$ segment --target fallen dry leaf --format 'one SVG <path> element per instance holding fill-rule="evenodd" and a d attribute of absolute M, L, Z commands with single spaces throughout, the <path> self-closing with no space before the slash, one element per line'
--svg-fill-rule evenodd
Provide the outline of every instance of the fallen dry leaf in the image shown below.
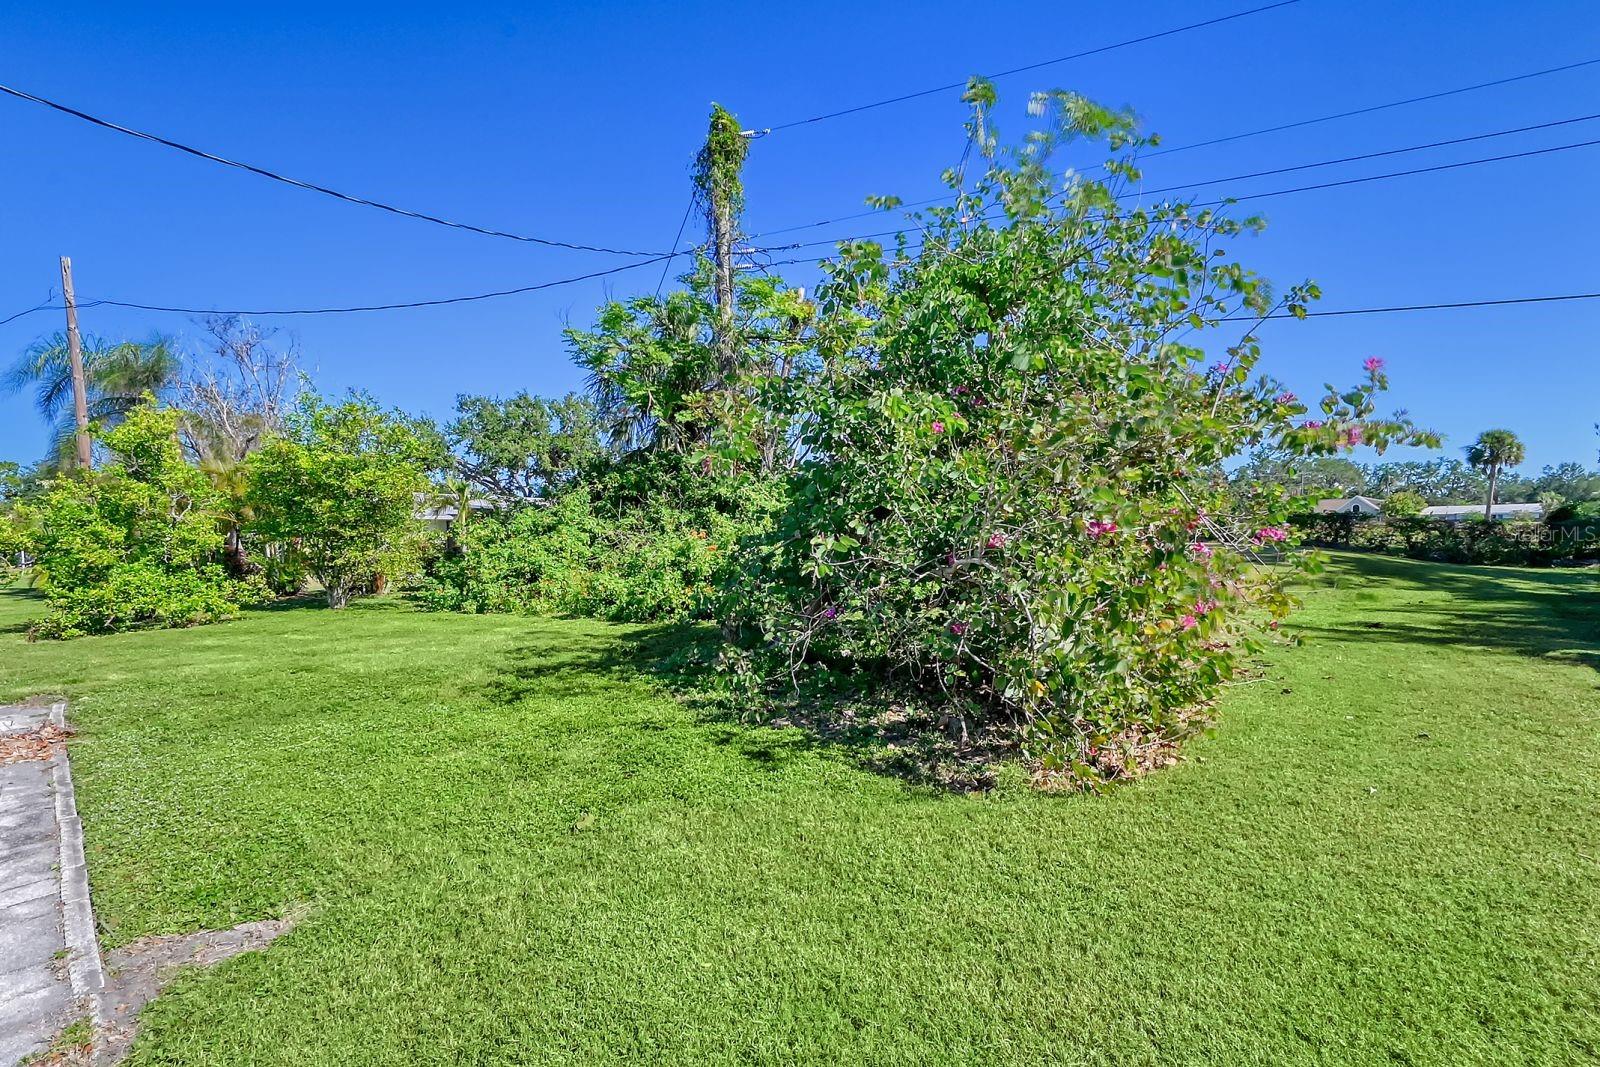
<path fill-rule="evenodd" d="M 72 732 L 47 722 L 37 728 L 26 733 L 0 737 L 0 765 L 29 761 L 41 761 L 50 759 L 53 754 L 53 745 L 64 741 Z"/>

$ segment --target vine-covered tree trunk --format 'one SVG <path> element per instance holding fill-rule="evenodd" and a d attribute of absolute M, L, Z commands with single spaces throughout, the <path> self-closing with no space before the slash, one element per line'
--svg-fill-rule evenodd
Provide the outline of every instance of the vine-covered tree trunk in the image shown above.
<path fill-rule="evenodd" d="M 706 142 L 697 159 L 696 185 L 706 207 L 715 267 L 715 294 L 718 312 L 716 339 L 718 369 L 724 387 L 736 379 L 738 372 L 738 345 L 734 333 L 734 281 L 733 256 L 734 234 L 743 199 L 740 177 L 748 146 L 735 117 L 719 105 L 714 104 Z"/>

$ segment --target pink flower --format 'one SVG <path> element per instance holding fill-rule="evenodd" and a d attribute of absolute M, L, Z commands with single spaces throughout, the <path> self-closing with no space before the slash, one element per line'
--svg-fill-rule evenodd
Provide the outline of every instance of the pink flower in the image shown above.
<path fill-rule="evenodd" d="M 1189 547 L 1192 554 L 1199 558 L 1206 558 L 1213 555 L 1213 549 L 1206 543 L 1197 541 L 1191 544 Z"/>
<path fill-rule="evenodd" d="M 969 628 L 967 623 L 958 621 L 950 624 L 949 629 L 952 634 L 959 637 L 967 632 Z"/>
<path fill-rule="evenodd" d="M 1185 529 L 1192 532 L 1200 526 L 1206 517 L 1205 513 L 1201 511 L 1192 519 L 1185 524 Z"/>
<path fill-rule="evenodd" d="M 998 549 L 1003 547 L 1007 544 L 1008 540 L 1007 536 L 1002 532 L 997 532 L 988 538 L 986 544 L 989 549 Z"/>
<path fill-rule="evenodd" d="M 1267 527 L 1259 530 L 1254 534 L 1252 539 L 1259 545 L 1269 542 L 1282 542 L 1287 540 L 1288 534 L 1286 530 L 1280 527 Z"/>
<path fill-rule="evenodd" d="M 1363 430 L 1360 426 L 1348 429 L 1343 436 L 1343 442 L 1350 446 L 1360 445 L 1363 440 Z"/>
<path fill-rule="evenodd" d="M 830 605 L 822 611 L 822 616 L 824 619 L 831 620 L 837 617 L 838 613 L 837 607 Z"/>
<path fill-rule="evenodd" d="M 1218 606 L 1217 600 L 1206 598 L 1202 598 L 1197 600 L 1191 613 L 1195 616 L 1203 616 L 1207 614 Z"/>
<path fill-rule="evenodd" d="M 931 425 L 931 431 L 935 434 L 942 434 L 945 430 L 945 423 L 940 420 L 935 420 Z"/>
<path fill-rule="evenodd" d="M 1366 359 L 1363 364 L 1364 369 L 1371 374 L 1382 370 L 1385 365 L 1385 361 L 1379 357 L 1373 356 Z"/>
<path fill-rule="evenodd" d="M 1292 405 L 1298 403 L 1298 398 L 1296 394 L 1291 391 L 1285 391 L 1276 398 L 1276 402 L 1281 405 Z"/>
<path fill-rule="evenodd" d="M 1116 523 L 1112 521 L 1092 520 L 1086 524 L 1086 529 L 1091 537 L 1098 538 L 1115 532 L 1118 528 Z"/>
<path fill-rule="evenodd" d="M 1320 429 L 1324 424 L 1321 420 L 1307 420 L 1302 424 L 1304 429 Z"/>
<path fill-rule="evenodd" d="M 1192 614 L 1185 614 L 1180 620 L 1180 627 L 1186 631 L 1194 629 L 1198 626 L 1198 619 Z"/>
<path fill-rule="evenodd" d="M 964 385 L 957 385 L 952 390 L 952 395 L 963 395 L 969 391 L 968 387 Z"/>

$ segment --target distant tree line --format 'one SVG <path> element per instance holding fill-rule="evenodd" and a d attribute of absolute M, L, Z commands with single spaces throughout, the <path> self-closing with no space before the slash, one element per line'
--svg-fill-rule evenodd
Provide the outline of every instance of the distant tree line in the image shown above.
<path fill-rule="evenodd" d="M 1300 457 L 1291 462 L 1289 456 L 1259 451 L 1233 473 L 1235 483 L 1268 482 L 1283 484 L 1305 498 L 1364 495 L 1383 500 L 1403 492 L 1416 494 L 1428 505 L 1463 505 L 1484 503 L 1488 489 L 1488 475 L 1464 459 L 1443 458 L 1419 461 L 1395 461 L 1363 464 L 1343 457 Z M 1499 502 L 1578 503 L 1600 499 L 1600 469 L 1589 469 L 1577 461 L 1544 466 L 1537 475 L 1500 474 L 1494 498 Z"/>

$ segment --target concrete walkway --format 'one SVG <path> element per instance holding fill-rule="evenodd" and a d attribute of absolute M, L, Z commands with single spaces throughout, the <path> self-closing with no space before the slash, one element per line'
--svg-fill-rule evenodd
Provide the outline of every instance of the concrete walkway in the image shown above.
<path fill-rule="evenodd" d="M 9 1067 L 30 1053 L 44 1049 L 58 1031 L 75 1019 L 98 1016 L 98 994 L 104 982 L 89 900 L 79 823 L 64 744 L 54 744 L 49 757 L 0 765 L 0 1067 Z M 64 704 L 51 707 L 0 707 L 0 738 L 31 733 L 47 722 L 63 725 Z"/>

